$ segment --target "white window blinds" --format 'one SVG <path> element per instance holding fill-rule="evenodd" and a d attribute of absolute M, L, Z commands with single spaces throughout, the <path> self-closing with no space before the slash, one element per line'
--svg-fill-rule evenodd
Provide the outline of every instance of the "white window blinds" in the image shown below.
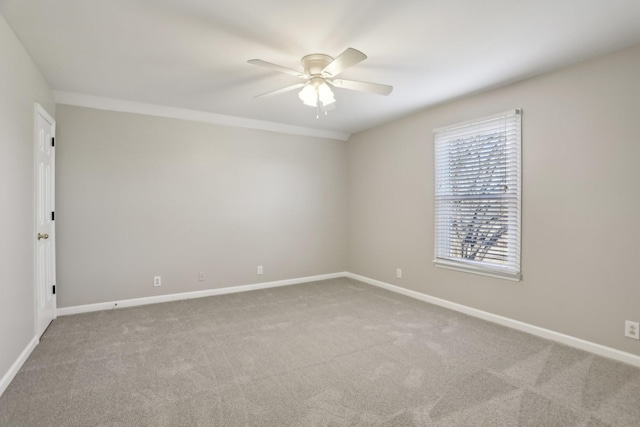
<path fill-rule="evenodd" d="M 520 276 L 521 143 L 521 110 L 513 110 L 505 113 L 435 130 L 435 265 L 518 280 Z"/>

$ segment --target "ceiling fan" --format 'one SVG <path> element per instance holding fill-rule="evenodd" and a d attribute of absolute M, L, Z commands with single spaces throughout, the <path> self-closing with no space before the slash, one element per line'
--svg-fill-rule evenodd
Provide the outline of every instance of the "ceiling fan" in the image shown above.
<path fill-rule="evenodd" d="M 304 56 L 301 60 L 304 72 L 302 72 L 258 59 L 249 60 L 248 63 L 264 67 L 295 76 L 306 81 L 262 94 L 253 98 L 258 98 L 281 94 L 301 88 L 299 97 L 305 105 L 317 108 L 317 119 L 320 111 L 327 113 L 335 108 L 335 98 L 329 85 L 340 88 L 388 96 L 393 90 L 393 86 L 351 80 L 337 79 L 338 74 L 368 58 L 365 54 L 353 48 L 348 48 L 335 59 L 325 54 L 312 54 Z"/>

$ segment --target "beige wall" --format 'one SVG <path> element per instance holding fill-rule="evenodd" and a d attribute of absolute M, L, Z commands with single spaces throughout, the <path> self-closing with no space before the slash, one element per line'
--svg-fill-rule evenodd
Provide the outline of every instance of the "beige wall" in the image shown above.
<path fill-rule="evenodd" d="M 623 337 L 624 319 L 640 321 L 640 108 L 640 45 L 619 52 L 523 82 L 443 105 L 354 136 L 348 141 L 349 159 L 350 231 L 349 268 L 351 272 L 636 354 L 640 354 L 640 342 Z M 433 264 L 433 129 L 443 126 L 519 107 L 523 108 L 523 167 L 522 262 L 523 282 L 514 282 L 436 268 Z M 395 279 L 395 268 L 403 268 L 403 279 Z"/>
<path fill-rule="evenodd" d="M 62 307 L 287 279 L 344 271 L 347 266 L 347 229 L 346 146 L 343 142 L 140 115 L 57 105 L 57 174 L 58 306 Z M 154 289 L 151 278 L 162 275 L 162 286 Z M 257 265 L 264 265 L 264 275 L 256 275 Z M 206 273 L 206 281 L 198 281 L 198 272 Z"/>
<path fill-rule="evenodd" d="M 4 376 L 35 335 L 34 232 L 34 103 L 39 102 L 52 116 L 54 112 L 53 97 L 46 81 L 2 16 L 0 15 L 0 230 L 0 377 Z"/>

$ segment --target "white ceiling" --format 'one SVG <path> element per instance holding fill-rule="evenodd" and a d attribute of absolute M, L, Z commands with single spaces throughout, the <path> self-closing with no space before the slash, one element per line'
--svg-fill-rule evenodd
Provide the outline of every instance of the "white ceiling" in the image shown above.
<path fill-rule="evenodd" d="M 120 99 L 351 134 L 444 101 L 522 79 L 640 42 L 640 0 L 320 0 L 235 0 L 0 0 L 0 11 L 43 72 L 54 90 Z M 341 74 L 342 78 L 394 85 L 394 91 L 389 97 L 336 89 L 337 109 L 316 120 L 314 108 L 303 106 L 296 92 L 253 100 L 253 96 L 299 82 L 295 77 L 247 64 L 247 60 L 257 58 L 300 70 L 299 58 L 310 53 L 339 54 L 349 46 L 368 54 L 368 59 Z"/>

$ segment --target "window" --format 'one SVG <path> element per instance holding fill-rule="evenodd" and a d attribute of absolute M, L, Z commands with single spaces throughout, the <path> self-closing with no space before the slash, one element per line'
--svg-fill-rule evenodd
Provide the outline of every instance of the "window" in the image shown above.
<path fill-rule="evenodd" d="M 516 280 L 520 280 L 521 141 L 521 110 L 513 110 L 505 113 L 435 130 L 435 265 L 439 266 Z"/>

